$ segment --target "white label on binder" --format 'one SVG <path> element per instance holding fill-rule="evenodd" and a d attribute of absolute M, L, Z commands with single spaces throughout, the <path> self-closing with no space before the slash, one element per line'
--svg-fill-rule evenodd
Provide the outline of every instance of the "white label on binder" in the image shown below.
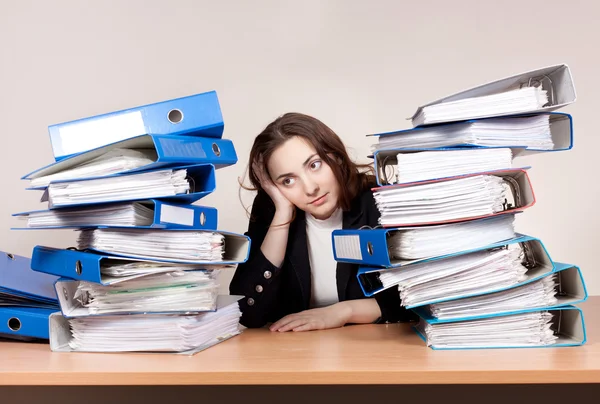
<path fill-rule="evenodd" d="M 182 207 L 175 206 L 169 205 L 162 205 L 160 216 L 160 222 L 172 223 L 181 225 L 194 226 L 194 210 Z"/>
<path fill-rule="evenodd" d="M 94 119 L 68 125 L 59 129 L 62 150 L 61 155 L 68 155 L 77 153 L 83 150 L 89 150 L 129 138 L 146 134 L 146 131 L 143 118 L 141 111 L 136 111 L 98 119 Z"/>
<path fill-rule="evenodd" d="M 335 235 L 334 238 L 334 244 L 336 252 L 337 257 L 341 259 L 345 259 L 362 260 L 362 254 L 360 246 L 360 239 L 358 235 L 349 235 L 339 236 Z"/>

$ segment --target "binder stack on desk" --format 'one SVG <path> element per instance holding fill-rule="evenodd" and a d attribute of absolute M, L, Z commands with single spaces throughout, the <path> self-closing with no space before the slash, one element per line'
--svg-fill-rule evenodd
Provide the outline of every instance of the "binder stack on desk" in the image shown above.
<path fill-rule="evenodd" d="M 24 229 L 77 229 L 77 247 L 65 249 L 37 245 L 33 250 L 31 268 L 42 276 L 49 274 L 59 277 L 54 286 L 61 312 L 49 315 L 49 337 L 51 349 L 55 351 L 119 352 L 134 351 L 196 353 L 240 333 L 238 296 L 218 295 L 218 273 L 223 270 L 230 270 L 248 258 L 250 241 L 246 236 L 219 230 L 217 208 L 193 204 L 216 189 L 215 170 L 233 165 L 238 161 L 232 140 L 223 138 L 223 122 L 216 93 L 209 92 L 51 126 L 49 130 L 56 162 L 22 177 L 30 181 L 31 189 L 43 191 L 42 202 L 47 202 L 48 209 L 14 214 L 28 223 Z"/>
<path fill-rule="evenodd" d="M 388 288 L 398 288 L 402 306 L 412 310 L 420 317 L 415 329 L 432 349 L 448 349 L 567 346 L 582 345 L 586 340 L 583 312 L 573 305 L 587 300 L 587 292 L 581 272 L 577 266 L 553 261 L 540 239 L 515 232 L 514 218 L 536 203 L 526 167 L 514 167 L 513 157 L 537 153 L 572 149 L 572 115 L 556 111 L 575 101 L 575 90 L 568 66 L 563 64 L 536 70 L 488 83 L 420 107 L 412 118 L 413 129 L 374 135 L 378 138 L 372 153 L 378 184 L 372 192 L 381 215 L 378 229 L 336 230 L 332 235 L 336 261 L 359 263 L 358 279 L 366 296 L 372 296 Z"/>

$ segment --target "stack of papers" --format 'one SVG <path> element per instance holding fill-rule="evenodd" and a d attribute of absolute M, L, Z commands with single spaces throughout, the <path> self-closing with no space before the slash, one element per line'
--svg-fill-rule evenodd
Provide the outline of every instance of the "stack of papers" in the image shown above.
<path fill-rule="evenodd" d="M 378 143 L 372 145 L 372 152 L 384 150 L 407 148 L 446 147 L 465 145 L 493 147 L 512 147 L 519 146 L 525 148 L 531 148 L 539 150 L 553 150 L 554 144 L 551 136 L 550 119 L 548 114 L 509 118 L 493 118 L 464 122 L 424 127 L 411 130 L 380 134 Z"/>
<path fill-rule="evenodd" d="M 191 230 L 171 231 L 147 229 L 122 229 L 110 228 L 108 229 L 85 229 L 80 232 L 77 243 L 80 250 L 90 249 L 110 254 L 146 259 L 155 259 L 161 261 L 173 260 L 183 262 L 215 262 L 223 260 L 224 248 L 224 236 L 216 232 Z"/>
<path fill-rule="evenodd" d="M 198 312 L 215 310 L 218 285 L 214 271 L 178 271 L 148 275 L 134 279 L 115 282 L 108 286 L 90 282 L 79 282 L 75 291 L 74 298 L 80 306 L 88 309 L 90 314 L 123 314 L 139 312 Z"/>
<path fill-rule="evenodd" d="M 512 286 L 524 280 L 528 269 L 522 264 L 523 254 L 522 248 L 517 244 L 511 244 L 506 248 L 482 251 L 451 257 L 441 260 L 417 263 L 391 270 L 382 271 L 379 276 L 384 289 L 397 285 L 403 306 L 414 307 L 430 304 L 439 300 L 447 300 L 459 298 L 466 295 L 486 293 L 498 289 Z"/>
<path fill-rule="evenodd" d="M 187 179 L 187 170 L 182 168 L 177 170 L 165 170 L 105 178 L 65 182 L 51 183 L 47 189 L 49 206 L 55 206 L 113 202 L 137 199 L 146 199 L 168 197 L 187 193 L 190 189 L 190 185 Z"/>
<path fill-rule="evenodd" d="M 380 215 L 379 224 L 383 226 L 406 225 L 456 220 L 489 215 L 503 211 L 505 201 L 512 203 L 513 199 L 510 187 L 501 177 L 490 175 L 478 175 L 469 177 L 439 182 L 397 187 L 388 187 L 380 188 L 374 191 L 374 196 Z"/>
<path fill-rule="evenodd" d="M 76 208 L 67 208 L 32 212 L 19 216 L 19 219 L 27 220 L 27 227 L 32 228 L 59 227 L 86 227 L 109 226 L 148 226 L 152 225 L 155 213 L 154 210 L 139 202 L 129 202 L 123 203 L 87 206 Z"/>
<path fill-rule="evenodd" d="M 476 148 L 468 149 L 442 150 L 414 152 L 405 152 L 397 154 L 397 183 L 408 183 L 469 174 L 508 169 L 512 168 L 512 151 L 508 148 Z"/>
<path fill-rule="evenodd" d="M 526 87 L 504 91 L 494 94 L 443 102 L 422 107 L 412 120 L 413 126 L 423 125 L 449 121 L 457 121 L 497 115 L 508 115 L 528 112 L 537 110 L 548 104 L 548 93 L 540 86 L 538 87 Z"/>
<path fill-rule="evenodd" d="M 124 172 L 151 164 L 156 160 L 157 156 L 155 150 L 149 149 L 113 149 L 93 159 L 66 170 L 32 179 L 30 183 L 31 187 L 44 187 L 55 181 L 73 180 L 83 178 L 100 177 Z"/>
<path fill-rule="evenodd" d="M 558 301 L 556 297 L 556 288 L 557 286 L 556 275 L 552 275 L 524 285 L 511 289 L 485 295 L 432 304 L 426 308 L 432 316 L 441 320 L 451 320 L 474 316 L 482 316 L 514 311 L 523 309 L 525 307 L 529 308 L 548 307 L 555 305 Z"/>
<path fill-rule="evenodd" d="M 121 315 L 85 317 L 66 319 L 51 317 L 51 325 L 55 330 L 50 336 L 50 343 L 53 350 L 60 351 L 115 352 L 175 352 L 193 354 L 239 334 L 243 328 L 238 324 L 241 314 L 237 301 L 240 296 L 219 296 L 217 311 L 191 315 Z"/>
<path fill-rule="evenodd" d="M 454 322 L 450 323 L 428 324 L 423 321 L 419 323 L 418 329 L 426 338 L 427 345 L 436 348 L 467 348 L 474 347 L 478 348 L 509 347 L 545 346 L 554 344 L 558 339 L 553 330 L 553 315 L 545 311 L 536 312 L 482 319 Z"/>
<path fill-rule="evenodd" d="M 455 253 L 468 250 L 481 248 L 498 242 L 510 239 L 516 236 L 514 228 L 514 214 L 507 214 L 481 220 L 477 220 L 448 224 L 418 227 L 398 230 L 392 233 L 388 240 L 389 258 L 401 261 L 414 260 Z"/>
<path fill-rule="evenodd" d="M 102 260 L 100 268 L 102 283 L 106 285 L 114 284 L 148 275 L 168 272 L 201 270 L 216 271 L 235 268 L 235 264 L 180 264 L 174 263 L 115 259 Z"/>

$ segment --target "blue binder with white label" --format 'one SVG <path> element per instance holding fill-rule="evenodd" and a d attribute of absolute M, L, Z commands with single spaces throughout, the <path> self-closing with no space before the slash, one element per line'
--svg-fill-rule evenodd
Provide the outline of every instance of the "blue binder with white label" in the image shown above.
<path fill-rule="evenodd" d="M 102 228 L 106 227 L 143 228 L 188 228 L 202 230 L 216 230 L 218 226 L 218 211 L 215 207 L 175 203 L 170 203 L 163 200 L 152 199 L 132 202 L 113 203 L 98 205 L 91 205 L 79 207 L 32 211 L 13 214 L 13 216 L 29 221 L 27 227 L 12 228 L 16 230 L 63 229 L 71 228 L 76 229 L 97 227 Z M 125 224 L 122 217 L 124 212 L 128 212 L 131 217 L 132 222 Z M 150 212 L 148 216 L 136 213 L 137 211 Z"/>
<path fill-rule="evenodd" d="M 233 235 L 229 235 L 230 246 L 226 250 L 226 256 L 224 261 L 213 262 L 185 263 L 147 258 L 107 254 L 96 251 L 80 251 L 72 249 L 62 249 L 45 246 L 34 246 L 31 266 L 33 271 L 54 275 L 60 277 L 102 284 L 106 285 L 110 284 L 109 276 L 105 275 L 103 269 L 116 264 L 140 263 L 179 264 L 172 267 L 183 270 L 213 269 L 217 267 L 230 266 L 245 262 L 247 260 L 249 241 L 241 236 L 237 238 Z"/>
<path fill-rule="evenodd" d="M 238 159 L 234 145 L 231 140 L 199 137 L 160 135 L 144 135 L 111 144 L 66 158 L 34 171 L 21 178 L 32 182 L 30 189 L 44 189 L 49 182 L 101 178 L 113 175 L 155 170 L 160 168 L 185 165 L 212 164 L 217 169 L 237 164 Z M 138 151 L 144 156 L 144 161 L 132 168 L 131 163 L 122 163 L 123 167 L 128 168 L 119 169 L 116 162 L 120 158 L 114 154 L 118 151 L 123 149 Z M 92 169 L 91 164 L 99 165 L 110 158 L 116 164 L 103 170 L 99 168 Z"/>
<path fill-rule="evenodd" d="M 53 153 L 56 161 L 115 142 L 134 137 L 147 134 L 154 135 L 190 135 L 215 138 L 222 138 L 224 125 L 218 98 L 215 90 L 204 93 L 168 100 L 75 120 L 49 126 L 49 132 Z"/>
<path fill-rule="evenodd" d="M 421 260 L 454 252 L 458 252 L 479 246 L 484 247 L 490 244 L 510 239 L 515 237 L 514 227 L 507 225 L 514 220 L 516 214 L 494 216 L 463 222 L 442 224 L 427 226 L 410 226 L 398 228 L 350 229 L 341 229 L 332 231 L 332 239 L 334 258 L 337 261 L 376 267 L 391 268 L 417 262 Z M 453 246 L 444 245 L 427 249 L 436 252 L 427 256 L 415 254 L 414 250 L 419 247 L 415 241 L 417 237 L 425 238 L 424 234 L 430 233 L 426 238 L 433 237 L 430 232 L 444 230 L 460 239 Z M 405 248 L 414 254 L 409 258 L 396 257 L 394 248 L 399 244 L 404 244 Z M 460 238 L 460 234 L 467 232 L 481 232 L 491 230 L 487 234 L 476 239 Z M 502 231 L 498 231 L 499 227 Z"/>

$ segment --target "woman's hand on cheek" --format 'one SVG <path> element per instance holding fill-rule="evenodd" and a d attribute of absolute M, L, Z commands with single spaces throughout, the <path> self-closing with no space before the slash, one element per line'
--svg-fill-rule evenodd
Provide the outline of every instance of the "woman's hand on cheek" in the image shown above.
<path fill-rule="evenodd" d="M 262 161 L 258 164 L 254 164 L 253 169 L 256 175 L 260 182 L 261 186 L 270 197 L 278 211 L 290 214 L 290 220 L 295 207 L 283 194 L 270 178 L 268 174 L 263 167 Z"/>
<path fill-rule="evenodd" d="M 342 327 L 347 323 L 351 316 L 351 307 L 341 302 L 327 307 L 308 310 L 286 316 L 271 325 L 269 330 L 282 332 L 291 331 L 303 331 L 318 330 Z"/>

